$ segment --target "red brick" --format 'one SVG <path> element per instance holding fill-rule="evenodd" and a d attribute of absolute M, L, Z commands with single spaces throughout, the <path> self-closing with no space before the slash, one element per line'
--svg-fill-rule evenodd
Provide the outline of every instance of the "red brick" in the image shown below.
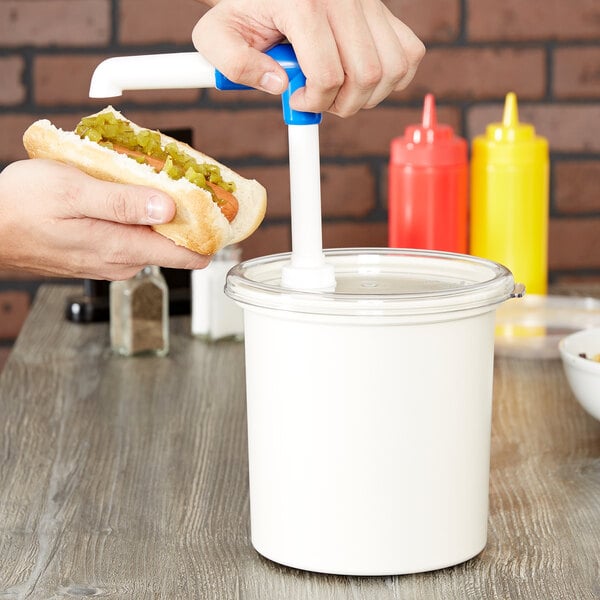
<path fill-rule="evenodd" d="M 52 45 L 69 46 L 91 46 L 109 43 L 111 34 L 110 0 L 76 0 L 3 0 L 0 4 L 0 38 L 3 46 L 13 47 L 30 45 L 40 47 Z"/>
<path fill-rule="evenodd" d="M 243 167 L 236 169 L 242 176 L 255 179 L 261 183 L 267 191 L 267 211 L 265 219 L 271 219 L 288 218 L 290 214 L 289 171 L 288 166 L 266 166 L 260 165 L 256 166 Z"/>
<path fill-rule="evenodd" d="M 347 119 L 342 119 L 328 114 L 324 116 L 320 134 L 322 156 L 343 157 L 370 156 L 389 157 L 389 146 L 392 139 L 399 135 L 403 135 L 406 125 L 421 122 L 422 118 L 422 109 L 395 108 L 386 106 L 382 106 L 372 110 L 364 110 Z M 460 113 L 457 109 L 440 106 L 437 112 L 439 122 L 449 124 L 458 131 L 461 125 Z"/>
<path fill-rule="evenodd" d="M 386 222 L 367 222 L 359 223 L 347 222 L 345 223 L 324 223 L 323 228 L 323 242 L 324 248 L 378 247 L 383 247 L 387 246 L 387 237 L 388 235 Z"/>
<path fill-rule="evenodd" d="M 583 219 L 567 218 L 563 219 L 552 219 L 550 223 L 549 238 L 549 269 L 565 270 L 570 269 L 595 269 L 600 268 L 600 227 L 600 218 L 587 218 Z"/>
<path fill-rule="evenodd" d="M 323 244 L 325 248 L 362 247 L 385 247 L 387 243 L 387 224 L 383 222 L 372 223 L 348 222 L 330 223 L 324 222 L 323 227 Z M 242 243 L 243 258 L 251 258 L 281 252 L 291 251 L 291 237 L 289 225 L 273 225 L 263 224 L 253 235 Z"/>
<path fill-rule="evenodd" d="M 539 105 L 526 103 L 519 106 L 520 118 L 521 122 L 531 123 L 535 126 L 537 134 L 546 137 L 549 141 L 551 151 L 570 152 L 600 152 L 600 104 L 581 105 L 567 104 L 551 104 Z M 489 106 L 476 106 L 468 110 L 467 120 L 469 137 L 483 133 L 487 124 L 491 122 L 499 122 L 502 118 L 502 105 L 491 105 Z"/>
<path fill-rule="evenodd" d="M 191 36 L 194 25 L 207 9 L 203 4 L 194 0 L 179 0 L 175 3 L 162 0 L 121 0 L 119 4 L 119 41 L 124 44 L 179 43 L 191 43 Z"/>
<path fill-rule="evenodd" d="M 96 66 L 107 57 L 107 55 L 40 55 L 35 57 L 33 65 L 34 99 L 39 106 L 66 105 L 92 103 L 99 105 L 104 104 L 105 100 L 90 100 L 88 94 L 91 77 Z"/>
<path fill-rule="evenodd" d="M 0 136 L 0 161 L 5 163 L 28 157 L 22 144 L 22 137 L 26 128 L 38 117 L 34 115 L 27 115 L 6 113 L 0 115 L 0 131 L 3 133 Z"/>
<path fill-rule="evenodd" d="M 0 105 L 16 105 L 24 101 L 26 94 L 26 89 L 22 80 L 24 68 L 24 62 L 21 56 L 7 56 L 0 59 L 0 80 L 2 84 L 0 87 Z"/>
<path fill-rule="evenodd" d="M 451 41 L 457 38 L 460 32 L 460 0 L 429 0 L 425 3 L 421 0 L 387 0 L 383 2 L 391 11 L 395 15 L 414 31 L 413 32 L 423 41 Z"/>
<path fill-rule="evenodd" d="M 367 216 L 374 208 L 376 204 L 376 183 L 374 175 L 368 165 L 357 164 L 355 165 L 326 165 L 322 167 L 322 211 L 324 217 L 350 217 L 359 218 Z"/>
<path fill-rule="evenodd" d="M 161 103 L 165 105 L 170 104 L 186 104 L 184 103 L 195 104 L 199 99 L 201 93 L 199 89 L 158 89 L 156 90 L 148 90 L 124 91 L 122 96 L 119 100 L 119 102 L 135 103 L 140 105 Z M 111 100 L 108 98 L 106 102 Z"/>
<path fill-rule="evenodd" d="M 291 250 L 291 234 L 289 225 L 276 225 L 262 224 L 254 234 L 241 243 L 243 259 L 248 259 L 271 254 L 283 252 L 287 252 Z"/>
<path fill-rule="evenodd" d="M 467 25 L 468 37 L 472 40 L 545 40 L 596 39 L 600 34 L 600 3 L 596 0 L 572 0 L 568 2 L 557 0 L 468 0 L 467 7 L 468 20 Z"/>
<path fill-rule="evenodd" d="M 600 195 L 598 191 L 600 179 L 600 160 L 591 161 L 556 161 L 553 166 L 554 198 L 556 209 L 562 213 L 571 214 L 600 211 Z"/>
<path fill-rule="evenodd" d="M 24 158 L 28 158 L 22 143 L 22 137 L 24 132 L 31 123 L 40 118 L 47 118 L 48 115 L 41 113 L 19 114 L 4 113 L 0 115 L 0 131 L 3 133 L 0 136 L 0 163 L 5 163 Z M 51 116 L 51 120 L 55 125 L 64 129 L 73 129 L 81 118 L 81 114 L 61 114 Z"/>
<path fill-rule="evenodd" d="M 34 62 L 34 80 L 35 100 L 39 106 L 61 106 L 89 104 L 93 107 L 100 108 L 116 100 L 112 99 L 90 99 L 88 95 L 91 77 L 97 65 L 108 56 L 105 55 L 43 55 L 37 57 Z M 199 96 L 199 91 L 194 89 L 188 90 L 160 90 L 125 92 L 123 96 L 119 101 L 144 103 L 155 102 L 195 102 Z"/>
<path fill-rule="evenodd" d="M 15 339 L 18 335 L 23 324 L 28 314 L 30 306 L 30 298 L 28 292 L 11 290 L 9 291 L 0 292 L 0 339 L 4 340 L 11 339 Z"/>
<path fill-rule="evenodd" d="M 351 222 L 341 223 L 325 223 L 323 225 L 323 242 L 325 248 L 358 247 L 379 247 L 387 245 L 387 223 L 355 223 Z M 245 259 L 281 252 L 291 251 L 290 225 L 272 225 L 264 224 L 253 235 L 242 243 L 242 252 Z"/>
<path fill-rule="evenodd" d="M 322 213 L 324 217 L 353 217 L 357 218 L 366 216 L 375 206 L 375 179 L 369 167 L 363 164 L 351 165 L 331 165 L 323 164 L 321 170 L 321 181 Z M 285 166 L 271 166 L 246 167 L 237 170 L 244 176 L 254 178 L 261 182 L 267 190 L 268 196 L 268 203 L 266 219 L 290 218 L 290 208 L 289 167 Z"/>
<path fill-rule="evenodd" d="M 554 65 L 554 92 L 557 98 L 600 98 L 600 46 L 584 47 L 576 46 L 568 48 L 557 48 L 555 52 Z"/>
<path fill-rule="evenodd" d="M 433 92 L 438 98 L 475 100 L 502 97 L 508 89 L 518 89 L 521 97 L 532 99 L 543 97 L 546 85 L 545 68 L 545 53 L 544 49 L 486 48 L 435 48 L 427 52 L 412 83 L 402 92 L 396 93 L 393 97 L 403 96 L 411 98 L 422 97 L 428 92 Z"/>

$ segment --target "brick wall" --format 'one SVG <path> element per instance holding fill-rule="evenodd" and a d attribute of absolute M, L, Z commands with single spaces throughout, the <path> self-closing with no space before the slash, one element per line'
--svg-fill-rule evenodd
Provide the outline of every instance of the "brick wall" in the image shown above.
<path fill-rule="evenodd" d="M 413 83 L 407 91 L 393 95 L 382 107 L 345 120 L 326 115 L 321 130 L 323 182 L 324 238 L 325 246 L 386 245 L 386 165 L 390 139 L 419 119 L 423 95 L 429 91 L 436 93 L 439 117 L 469 139 L 483 131 L 486 122 L 499 120 L 505 93 L 513 89 L 520 99 L 520 116 L 550 140 L 552 165 L 550 245 L 551 281 L 600 278 L 600 5 L 596 0 L 390 0 L 385 3 L 424 40 L 429 50 Z M 33 119 L 47 115 L 62 127 L 72 127 L 82 115 L 96 110 L 105 103 L 87 99 L 88 80 L 96 64 L 109 55 L 192 50 L 189 39 L 193 25 L 206 8 L 191 0 L 0 0 L 0 167 L 24 155 L 20 139 L 23 131 Z M 245 257 L 287 250 L 290 244 L 286 130 L 281 120 L 278 100 L 257 92 L 231 93 L 187 90 L 126 93 L 115 105 L 136 121 L 158 128 L 192 128 L 195 142 L 202 150 L 263 181 L 271 195 L 265 224 L 244 246 Z M 0 280 L 0 319 L 25 314 L 29 298 L 7 273 Z M 12 326 L 0 329 L 0 343 L 17 330 Z M 2 312 L 2 298 L 15 309 Z M 29 280 L 29 295 L 38 281 Z"/>

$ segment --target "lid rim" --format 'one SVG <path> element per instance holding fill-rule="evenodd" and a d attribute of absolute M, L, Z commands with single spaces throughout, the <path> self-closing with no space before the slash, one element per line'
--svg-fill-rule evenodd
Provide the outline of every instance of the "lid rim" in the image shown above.
<path fill-rule="evenodd" d="M 468 282 L 463 285 L 428 291 L 363 294 L 351 292 L 321 292 L 287 289 L 277 284 L 254 280 L 246 276 L 249 269 L 282 265 L 291 257 L 291 253 L 283 253 L 247 260 L 231 269 L 227 277 L 226 294 L 235 301 L 246 305 L 292 312 L 339 315 L 408 316 L 462 311 L 497 305 L 511 297 L 515 286 L 512 274 L 506 267 L 492 261 L 473 256 L 436 251 L 386 248 L 348 248 L 344 249 L 331 249 L 324 252 L 326 258 L 337 259 L 336 267 L 339 273 L 344 273 L 342 259 L 353 257 L 364 257 L 369 256 L 381 259 L 386 256 L 415 261 L 421 261 L 425 265 L 430 260 L 437 266 L 447 265 L 444 260 L 481 269 L 482 276 L 488 270 L 490 275 L 484 280 L 469 281 L 464 273 L 455 275 L 455 281 Z M 381 262 L 364 263 L 376 269 L 386 265 Z M 425 282 L 428 272 L 419 272 Z M 429 277 L 434 277 L 434 272 L 429 272 Z"/>

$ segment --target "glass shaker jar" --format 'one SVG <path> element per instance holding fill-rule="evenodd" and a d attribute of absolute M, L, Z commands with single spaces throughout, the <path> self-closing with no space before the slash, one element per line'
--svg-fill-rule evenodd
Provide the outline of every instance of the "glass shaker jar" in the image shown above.
<path fill-rule="evenodd" d="M 224 290 L 227 272 L 241 261 L 241 248 L 235 244 L 224 248 L 214 255 L 210 263 L 203 269 L 192 271 L 191 283 L 192 299 L 191 329 L 194 336 L 209 342 L 221 340 L 236 340 L 241 341 L 243 337 L 243 310 L 233 301 L 225 295 Z"/>
<path fill-rule="evenodd" d="M 117 355 L 130 356 L 142 354 L 165 356 L 169 350 L 169 295 L 168 286 L 158 266 L 146 266 L 133 277 L 127 280 L 110 282 L 110 330 L 111 348 Z"/>

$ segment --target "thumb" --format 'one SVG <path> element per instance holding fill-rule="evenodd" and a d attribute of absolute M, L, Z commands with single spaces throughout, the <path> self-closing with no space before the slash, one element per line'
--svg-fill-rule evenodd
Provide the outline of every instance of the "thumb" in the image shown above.
<path fill-rule="evenodd" d="M 171 221 L 175 215 L 176 209 L 174 200 L 169 196 L 157 190 L 141 186 L 105 182 L 89 177 L 88 181 L 89 185 L 79 189 L 77 200 L 72 205 L 80 216 L 127 224 L 155 225 Z"/>
<path fill-rule="evenodd" d="M 212 8 L 195 26 L 192 37 L 195 47 L 211 64 L 232 81 L 279 96 L 287 89 L 288 79 L 286 72 L 277 62 L 257 48 L 250 45 L 243 35 L 243 24 L 235 25 L 223 21 L 219 13 Z"/>

